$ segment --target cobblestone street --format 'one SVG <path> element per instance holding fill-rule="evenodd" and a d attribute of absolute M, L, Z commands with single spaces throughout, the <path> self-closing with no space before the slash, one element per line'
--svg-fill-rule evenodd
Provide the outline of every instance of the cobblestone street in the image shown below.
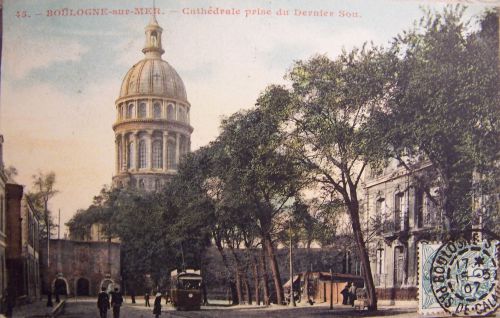
<path fill-rule="evenodd" d="M 295 308 L 274 306 L 268 307 L 244 306 L 246 305 L 228 307 L 221 305 L 216 305 L 204 307 L 199 311 L 177 311 L 170 307 L 163 305 L 162 317 L 190 317 L 195 318 L 246 317 L 332 317 L 377 317 L 388 316 L 398 318 L 406 318 L 419 317 L 414 308 L 382 307 L 379 312 L 372 314 L 368 314 L 367 312 L 355 311 L 349 307 L 341 306 L 335 306 L 333 310 L 329 310 L 328 304 L 322 304 L 311 306 L 299 306 Z M 59 317 L 85 318 L 98 317 L 98 314 L 94 298 L 78 299 L 79 300 L 69 299 L 64 314 Z M 153 317 L 152 308 L 145 308 L 142 303 L 133 305 L 127 302 L 121 309 L 121 318 L 140 318 Z M 112 313 L 108 311 L 108 317 L 112 317 Z"/>

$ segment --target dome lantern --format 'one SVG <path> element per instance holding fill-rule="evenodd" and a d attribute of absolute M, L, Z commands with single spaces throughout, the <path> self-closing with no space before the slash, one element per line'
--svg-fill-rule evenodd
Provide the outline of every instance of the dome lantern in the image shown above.
<path fill-rule="evenodd" d="M 128 72 L 122 82 L 119 99 L 140 95 L 145 96 L 149 96 L 153 95 L 171 98 L 188 103 L 186 91 L 182 80 L 174 68 L 167 62 L 162 59 L 163 50 L 161 39 L 163 30 L 159 25 L 154 14 L 149 23 L 145 28 L 145 44 L 142 52 L 146 55 L 143 59 L 134 65 Z"/>
<path fill-rule="evenodd" d="M 145 45 L 142 51 L 146 56 L 146 58 L 160 58 L 164 51 L 161 44 L 161 37 L 163 29 L 159 25 L 157 21 L 155 16 L 153 15 L 149 24 L 145 28 L 145 32 L 146 38 Z"/>

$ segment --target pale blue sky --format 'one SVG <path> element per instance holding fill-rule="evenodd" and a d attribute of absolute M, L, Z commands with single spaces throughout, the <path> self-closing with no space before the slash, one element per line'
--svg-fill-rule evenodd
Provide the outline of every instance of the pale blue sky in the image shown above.
<path fill-rule="evenodd" d="M 77 209 L 87 207 L 103 185 L 110 183 L 114 167 L 114 139 L 111 127 L 115 119 L 114 102 L 118 95 L 121 81 L 129 68 L 143 57 L 144 28 L 150 19 L 148 15 L 47 17 L 47 11 L 68 8 L 75 10 L 90 8 L 129 9 L 152 6 L 152 1 L 99 0 L 93 1 L 34 1 L 4 0 L 4 46 L 2 66 L 2 90 L 0 114 L 0 131 L 5 137 L 5 160 L 18 168 L 20 174 L 16 180 L 21 184 L 31 184 L 30 176 L 38 171 L 56 171 L 59 193 L 52 203 L 52 210 L 62 209 L 62 223 L 66 222 Z M 195 130 L 192 136 L 193 151 L 217 136 L 220 118 L 241 109 L 252 106 L 259 94 L 270 83 L 284 83 L 283 76 L 295 60 L 305 59 L 319 53 L 334 57 L 344 48 L 349 49 L 371 40 L 378 45 L 385 45 L 402 30 L 411 27 L 414 20 L 422 16 L 421 5 L 439 8 L 444 6 L 443 1 L 377 0 L 225 1 L 173 1 L 157 0 L 156 5 L 162 12 L 157 18 L 163 29 L 164 58 L 175 68 L 183 79 L 191 106 L 191 123 Z M 243 12 L 238 16 L 188 15 L 182 13 L 182 8 L 210 8 L 238 8 Z M 358 12 L 359 18 L 294 16 L 294 9 Z M 254 8 L 271 9 L 274 15 L 245 17 L 245 10 Z M 470 5 L 466 16 L 473 16 L 482 11 L 485 5 Z M 278 17 L 274 13 L 280 9 L 288 9 L 291 15 Z M 25 10 L 31 18 L 17 18 L 16 13 Z"/>

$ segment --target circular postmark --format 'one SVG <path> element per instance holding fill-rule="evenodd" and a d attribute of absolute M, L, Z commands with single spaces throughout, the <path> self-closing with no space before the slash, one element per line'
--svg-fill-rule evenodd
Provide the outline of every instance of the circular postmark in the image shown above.
<path fill-rule="evenodd" d="M 431 266 L 430 277 L 432 291 L 437 301 L 444 310 L 452 315 L 463 316 L 480 316 L 487 315 L 495 311 L 499 305 L 496 292 L 497 283 L 497 252 L 498 240 L 479 240 L 477 236 L 473 234 L 472 240 L 459 239 L 445 243 L 438 249 L 433 258 Z"/>

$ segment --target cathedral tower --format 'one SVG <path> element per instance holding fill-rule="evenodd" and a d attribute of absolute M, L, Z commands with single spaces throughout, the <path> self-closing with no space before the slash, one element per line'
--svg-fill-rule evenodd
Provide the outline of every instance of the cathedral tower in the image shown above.
<path fill-rule="evenodd" d="M 161 40 L 162 30 L 154 15 L 145 29 L 146 42 L 142 51 L 145 56 L 128 71 L 123 80 L 119 96 L 115 103 L 116 111 L 116 121 L 113 126 L 116 150 L 115 159 L 116 165 L 113 180 L 114 186 L 131 186 L 151 191 L 159 188 L 168 181 L 176 173 L 180 157 L 190 151 L 190 137 L 193 129 L 190 125 L 190 107 L 182 79 L 171 65 L 162 59 L 163 49 Z"/>

